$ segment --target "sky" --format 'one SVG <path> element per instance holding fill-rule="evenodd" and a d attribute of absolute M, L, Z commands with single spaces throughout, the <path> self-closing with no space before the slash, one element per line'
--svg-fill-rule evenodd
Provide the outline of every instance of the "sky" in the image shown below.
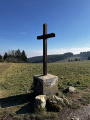
<path fill-rule="evenodd" d="M 28 58 L 29 57 L 38 56 L 43 54 L 43 40 L 37 40 L 37 36 L 42 35 L 43 33 L 43 25 L 45 22 L 48 26 L 48 34 L 53 32 L 56 36 L 52 38 L 47 39 L 48 43 L 48 54 L 61 54 L 67 52 L 72 52 L 75 54 L 85 51 L 90 51 L 90 0 L 0 0 L 0 54 L 2 55 L 7 51 L 20 49 L 21 50 L 25 50 Z"/>

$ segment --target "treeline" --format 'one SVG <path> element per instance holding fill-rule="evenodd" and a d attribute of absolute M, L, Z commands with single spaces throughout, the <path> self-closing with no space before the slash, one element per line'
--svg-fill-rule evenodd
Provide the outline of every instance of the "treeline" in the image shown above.
<path fill-rule="evenodd" d="M 5 51 L 4 56 L 1 56 L 0 54 L 0 62 L 17 62 L 15 63 L 22 62 L 28 62 L 28 60 L 26 54 L 24 50 L 22 51 L 18 49 L 19 50 L 12 50 L 8 52 L 6 52 Z"/>

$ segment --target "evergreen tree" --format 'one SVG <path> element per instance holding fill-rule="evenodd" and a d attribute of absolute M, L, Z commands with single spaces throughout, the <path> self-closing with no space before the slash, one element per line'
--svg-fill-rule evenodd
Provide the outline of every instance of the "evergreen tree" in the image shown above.
<path fill-rule="evenodd" d="M 27 57 L 25 51 L 23 49 L 21 56 L 22 61 L 28 62 L 27 61 Z"/>
<path fill-rule="evenodd" d="M 0 54 L 0 62 L 3 62 L 3 58 Z"/>
<path fill-rule="evenodd" d="M 75 58 L 75 61 L 78 61 L 78 58 Z"/>
<path fill-rule="evenodd" d="M 14 57 L 15 57 L 16 53 L 16 51 L 14 50 L 11 51 L 11 56 Z"/>
<path fill-rule="evenodd" d="M 5 60 L 8 56 L 7 52 L 5 52 L 3 59 Z"/>
<path fill-rule="evenodd" d="M 2 56 L 0 54 L 0 61 L 2 61 Z"/>
<path fill-rule="evenodd" d="M 90 60 L 90 56 L 88 56 L 88 60 Z"/>
<path fill-rule="evenodd" d="M 17 49 L 15 54 L 16 58 L 19 58 L 20 60 L 21 56 L 21 52 L 18 48 L 18 51 Z"/>

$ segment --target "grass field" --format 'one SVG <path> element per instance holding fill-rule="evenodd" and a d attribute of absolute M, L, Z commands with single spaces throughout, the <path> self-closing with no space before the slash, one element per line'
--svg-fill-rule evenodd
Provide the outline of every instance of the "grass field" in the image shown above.
<path fill-rule="evenodd" d="M 42 64 L 38 64 L 20 63 L 0 63 L 0 99 L 2 104 L 0 110 L 0 115 L 3 117 L 4 114 L 8 114 L 17 117 L 17 113 L 16 111 L 22 112 L 22 110 L 20 111 L 21 107 L 23 110 L 27 104 L 29 104 L 29 97 L 30 90 L 33 80 L 33 76 L 35 75 L 42 74 L 43 68 Z M 68 62 L 56 63 L 52 63 L 48 64 L 48 73 L 50 74 L 57 75 L 59 78 L 59 82 L 58 86 L 59 92 L 63 93 L 62 92 L 63 90 L 69 86 L 73 86 L 79 90 L 80 91 L 84 93 L 86 92 L 87 93 L 84 100 L 88 99 L 86 102 L 89 103 L 90 103 L 90 61 L 81 61 L 77 62 Z M 29 114 L 27 111 L 26 114 L 19 114 L 20 118 L 23 116 L 25 117 L 25 120 Z M 22 104 L 21 100 L 25 100 L 24 101 Z M 28 109 L 30 108 L 26 107 L 28 111 Z M 17 101 L 18 99 L 18 103 L 17 105 Z M 27 99 L 24 98 L 26 97 Z M 81 100 L 83 101 L 83 99 Z M 83 102 L 84 103 L 85 101 Z"/>

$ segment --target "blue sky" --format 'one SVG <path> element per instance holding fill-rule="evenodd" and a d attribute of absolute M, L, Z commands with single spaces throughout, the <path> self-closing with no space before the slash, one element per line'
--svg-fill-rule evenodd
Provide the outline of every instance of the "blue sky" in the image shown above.
<path fill-rule="evenodd" d="M 43 24 L 46 23 L 48 24 L 48 34 L 53 32 L 57 35 L 55 36 L 57 37 L 48 39 L 48 54 L 60 54 L 65 52 L 69 52 L 78 53 L 81 51 L 90 51 L 90 0 L 0 0 L 0 54 L 2 54 L 6 51 L 19 49 L 22 50 L 24 49 L 26 52 L 28 57 L 42 55 L 43 40 L 37 40 L 37 35 L 42 35 L 43 31 Z"/>

